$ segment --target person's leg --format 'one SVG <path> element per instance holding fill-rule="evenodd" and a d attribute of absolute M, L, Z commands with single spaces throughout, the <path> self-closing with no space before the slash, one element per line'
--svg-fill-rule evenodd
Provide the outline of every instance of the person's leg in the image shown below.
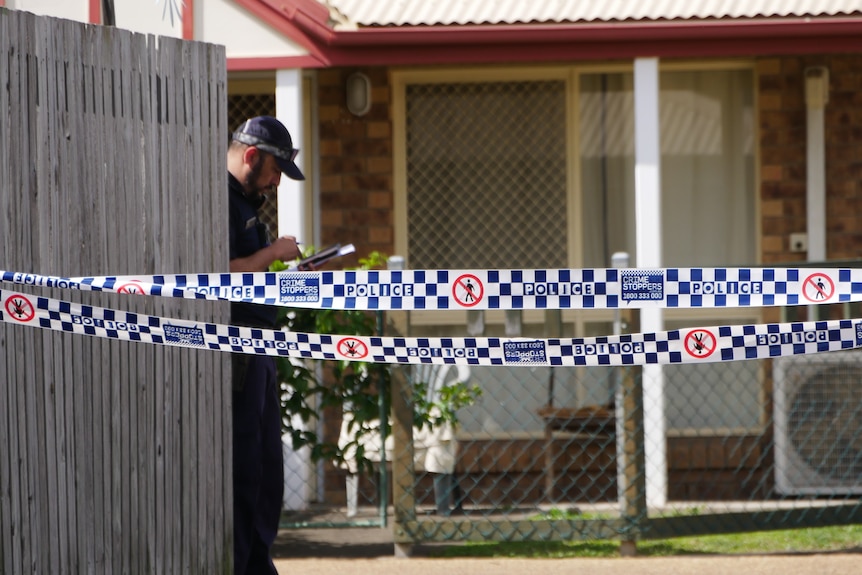
<path fill-rule="evenodd" d="M 463 504 L 465 499 L 464 494 L 461 489 L 459 480 L 457 475 L 453 473 L 451 477 L 453 505 L 453 512 L 460 513 L 464 513 Z"/>
<path fill-rule="evenodd" d="M 263 411 L 266 383 L 260 376 L 260 371 L 256 357 L 250 357 L 244 369 L 245 373 L 240 391 L 235 388 L 232 396 L 233 432 L 234 553 L 235 575 L 243 575 L 253 550 L 256 546 L 255 541 L 258 537 L 256 525 L 256 515 L 260 493 L 263 468 L 262 462 L 261 417 Z"/>
<path fill-rule="evenodd" d="M 249 560 L 247 564 L 245 573 L 248 575 L 279 575 L 270 556 L 269 549 L 259 537 L 256 537 L 252 546 Z"/>
<path fill-rule="evenodd" d="M 281 413 L 276 368 L 274 358 L 262 357 L 260 362 L 261 376 L 266 382 L 266 386 L 261 421 L 262 463 L 261 489 L 258 505 L 258 530 L 267 549 L 267 557 L 269 557 L 269 551 L 277 535 L 283 505 L 284 483 L 284 472 Z"/>
<path fill-rule="evenodd" d="M 435 497 L 436 510 L 438 515 L 449 516 L 452 505 L 452 475 L 448 474 L 432 473 Z"/>

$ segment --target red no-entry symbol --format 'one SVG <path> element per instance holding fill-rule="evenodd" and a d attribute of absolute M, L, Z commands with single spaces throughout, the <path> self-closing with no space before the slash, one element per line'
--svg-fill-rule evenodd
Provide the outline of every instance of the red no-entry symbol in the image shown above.
<path fill-rule="evenodd" d="M 700 359 L 708 357 L 714 352 L 717 347 L 717 340 L 713 333 L 707 330 L 701 329 L 689 331 L 684 340 L 685 349 L 690 356 Z"/>
<path fill-rule="evenodd" d="M 133 282 L 131 283 L 123 284 L 117 289 L 117 293 L 123 294 L 142 295 L 146 295 L 146 290 L 142 285 L 138 283 Z"/>
<path fill-rule="evenodd" d="M 458 277 L 453 284 L 452 289 L 452 294 L 456 303 L 464 307 L 472 307 L 478 304 L 482 299 L 484 295 L 484 287 L 482 282 L 477 276 L 470 274 L 465 274 Z"/>
<path fill-rule="evenodd" d="M 20 322 L 25 323 L 31 321 L 35 316 L 35 308 L 28 298 L 20 294 L 16 294 L 7 298 L 4 305 L 6 312 L 14 319 Z"/>
<path fill-rule="evenodd" d="M 816 273 L 807 277 L 803 283 L 802 289 L 804 297 L 810 301 L 819 303 L 827 301 L 834 295 L 835 289 L 834 283 L 828 275 L 821 273 Z"/>
<path fill-rule="evenodd" d="M 356 338 L 347 337 L 340 340 L 337 344 L 337 350 L 340 355 L 352 360 L 359 360 L 365 358 L 369 352 L 367 345 L 363 341 Z"/>

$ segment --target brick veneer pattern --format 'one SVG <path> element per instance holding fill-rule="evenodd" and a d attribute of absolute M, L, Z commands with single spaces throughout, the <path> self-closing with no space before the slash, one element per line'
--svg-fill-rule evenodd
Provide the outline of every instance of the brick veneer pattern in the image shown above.
<path fill-rule="evenodd" d="M 390 91 L 387 71 L 384 67 L 359 70 L 370 78 L 372 86 L 372 105 L 370 111 L 362 117 L 355 116 L 347 110 L 345 102 L 345 80 L 355 69 L 333 69 L 321 70 L 318 76 L 321 174 L 321 236 L 324 246 L 335 242 L 352 243 L 357 247 L 357 256 L 364 256 L 375 250 L 387 255 L 393 255 L 394 245 L 392 126 L 390 115 Z M 355 259 L 344 261 L 345 266 L 355 265 Z"/>
<path fill-rule="evenodd" d="M 807 126 L 804 87 L 805 72 L 809 67 L 822 66 L 829 70 L 829 99 L 824 112 L 826 151 L 826 177 L 827 259 L 844 259 L 859 258 L 862 245 L 862 226 L 859 215 L 862 211 L 862 152 L 862 55 L 841 55 L 762 58 L 757 63 L 758 80 L 762 257 L 765 264 L 805 261 L 807 254 L 790 252 L 788 234 L 806 231 L 807 222 L 806 215 L 806 146 Z"/>

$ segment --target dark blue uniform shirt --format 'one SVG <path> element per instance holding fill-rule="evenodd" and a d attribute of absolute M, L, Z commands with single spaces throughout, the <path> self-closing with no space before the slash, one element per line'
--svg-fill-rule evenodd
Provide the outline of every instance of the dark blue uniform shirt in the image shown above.
<path fill-rule="evenodd" d="M 247 198 L 239 181 L 229 173 L 229 256 L 231 260 L 248 256 L 269 245 L 266 226 L 258 217 L 258 210 L 265 200 L 263 195 L 256 202 Z M 231 324 L 241 326 L 271 328 L 275 326 L 277 315 L 277 308 L 273 306 L 240 302 L 231 302 Z"/>

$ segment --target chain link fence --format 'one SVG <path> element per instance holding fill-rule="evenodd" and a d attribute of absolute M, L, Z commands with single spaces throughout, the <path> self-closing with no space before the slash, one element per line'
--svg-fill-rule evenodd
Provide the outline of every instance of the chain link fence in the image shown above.
<path fill-rule="evenodd" d="M 356 525 L 383 524 L 394 516 L 396 541 L 407 545 L 426 541 L 615 539 L 625 540 L 851 523 L 860 521 L 859 495 L 862 491 L 862 433 L 859 428 L 862 394 L 858 393 L 862 353 L 853 351 L 746 362 L 753 377 L 729 393 L 713 370 L 716 364 L 682 370 L 685 377 L 715 382 L 708 397 L 693 386 L 667 398 L 663 411 L 643 404 L 643 387 L 656 383 L 645 380 L 642 368 L 609 368 L 590 375 L 606 403 L 551 403 L 549 391 L 556 382 L 571 379 L 582 383 L 589 370 L 520 368 L 436 367 L 436 373 L 417 374 L 413 367 L 394 367 L 392 407 L 392 434 L 385 443 L 387 450 L 365 451 L 374 461 L 375 473 L 345 473 L 345 507 L 330 504 L 314 505 L 294 517 L 325 519 L 328 524 L 342 520 Z M 398 424 L 414 421 L 415 390 L 430 379 L 443 386 L 462 382 L 482 390 L 475 403 L 458 411 L 457 423 L 429 431 Z M 741 405 L 755 405 L 756 425 L 715 427 L 716 408 L 708 404 L 721 405 L 732 413 Z M 668 426 L 665 437 L 649 437 L 649 419 L 656 417 L 685 422 L 685 427 Z M 659 465 L 647 458 L 648 441 L 659 441 L 651 453 L 665 454 Z M 680 366 L 663 367 L 663 378 L 674 378 Z M 409 414 L 399 417 L 399 406 Z"/>

